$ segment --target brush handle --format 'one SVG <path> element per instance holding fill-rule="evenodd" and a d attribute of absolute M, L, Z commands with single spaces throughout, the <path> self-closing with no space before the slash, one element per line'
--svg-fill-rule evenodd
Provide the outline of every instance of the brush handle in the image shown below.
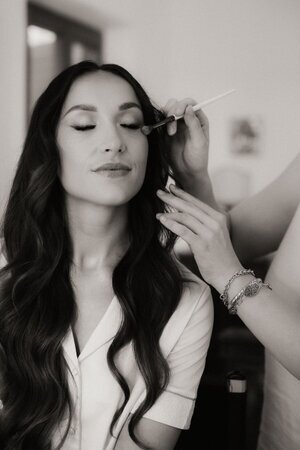
<path fill-rule="evenodd" d="M 153 125 L 146 125 L 142 127 L 142 130 L 146 136 L 147 135 L 150 134 L 150 133 L 153 129 L 158 128 L 171 122 L 175 121 L 179 119 L 179 117 L 174 115 L 170 115 L 161 121 Z"/>
<path fill-rule="evenodd" d="M 193 111 L 195 112 L 208 105 L 236 91 L 233 89 L 224 93 L 214 97 L 202 102 L 197 104 L 193 106 Z M 184 117 L 184 113 L 183 115 L 176 116 L 178 115 L 173 115 L 174 118 L 175 116 L 175 121 Z M 172 117 L 171 115 L 170 117 Z"/>
<path fill-rule="evenodd" d="M 141 127 L 142 132 L 147 136 L 150 134 L 153 129 L 158 128 L 166 124 L 171 122 L 176 121 L 184 117 L 184 114 L 178 116 L 173 114 L 167 117 L 163 120 L 153 125 L 145 125 Z M 193 111 L 195 112 L 207 105 L 216 101 L 236 91 L 233 89 L 231 90 L 219 95 L 202 102 L 197 104 L 193 106 Z"/>

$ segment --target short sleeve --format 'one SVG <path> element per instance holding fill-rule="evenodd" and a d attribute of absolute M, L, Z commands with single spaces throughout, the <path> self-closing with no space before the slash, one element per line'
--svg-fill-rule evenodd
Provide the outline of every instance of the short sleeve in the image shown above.
<path fill-rule="evenodd" d="M 209 287 L 193 283 L 194 286 L 189 288 L 189 294 L 190 298 L 187 301 L 192 305 L 189 309 L 189 318 L 174 346 L 168 355 L 167 359 L 170 369 L 170 377 L 169 384 L 148 412 L 143 417 L 153 420 L 181 429 L 188 429 L 190 424 L 194 409 L 198 386 L 204 370 L 206 358 L 211 336 L 213 323 L 213 306 L 212 299 Z M 182 319 L 178 313 L 177 321 Z M 172 327 L 176 326 L 173 320 Z"/>

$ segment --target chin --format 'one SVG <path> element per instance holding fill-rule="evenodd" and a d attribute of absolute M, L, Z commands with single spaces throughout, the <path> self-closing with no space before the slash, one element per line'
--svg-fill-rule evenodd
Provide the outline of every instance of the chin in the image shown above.
<path fill-rule="evenodd" d="M 137 194 L 140 190 L 143 184 L 143 179 L 139 180 L 135 179 L 134 182 L 121 185 L 114 183 L 105 183 L 105 185 L 92 186 L 84 191 L 78 191 L 78 186 L 76 189 L 72 189 L 66 190 L 67 194 L 71 198 L 76 201 L 76 199 L 81 203 L 83 202 L 88 204 L 92 204 L 98 206 L 119 206 L 128 204 Z"/>
<path fill-rule="evenodd" d="M 111 205 L 123 205 L 129 203 L 133 197 L 135 197 L 142 187 L 144 180 L 135 180 L 135 183 L 130 183 L 119 185 L 112 183 L 106 186 L 99 189 L 99 196 L 98 198 L 102 204 Z"/>
<path fill-rule="evenodd" d="M 110 189 L 109 192 L 104 193 L 103 191 L 98 197 L 97 195 L 96 199 L 94 194 L 93 198 L 93 202 L 99 205 L 104 206 L 120 206 L 128 204 L 132 199 L 139 192 L 136 188 L 133 192 L 133 190 L 116 190 Z"/>

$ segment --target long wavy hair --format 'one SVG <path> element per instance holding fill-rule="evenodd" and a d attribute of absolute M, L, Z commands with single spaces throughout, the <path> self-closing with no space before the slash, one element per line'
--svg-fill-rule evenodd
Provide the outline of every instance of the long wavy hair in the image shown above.
<path fill-rule="evenodd" d="M 73 82 L 83 75 L 101 70 L 112 73 L 126 80 L 132 87 L 141 105 L 145 124 L 151 124 L 163 118 L 161 112 L 155 108 L 139 83 L 122 67 L 112 64 L 99 65 L 90 61 L 83 61 L 66 69 L 53 80 L 38 100 L 33 111 L 26 139 L 13 182 L 2 225 L 3 247 L 7 263 L 0 272 L 0 398 L 3 404 L 0 414 L 0 447 L 6 449 L 50 450 L 52 437 L 56 427 L 67 414 L 68 426 L 58 448 L 65 442 L 70 426 L 74 407 L 68 385 L 68 366 L 63 353 L 62 342 L 77 313 L 76 302 L 70 276 L 73 250 L 69 229 L 64 192 L 58 176 L 60 165 L 56 131 L 63 105 Z M 171 252 L 176 238 L 155 219 L 156 212 L 165 212 L 165 205 L 155 194 L 157 189 L 164 189 L 170 172 L 167 145 L 160 131 L 154 130 L 148 137 L 149 149 L 145 179 L 141 189 L 128 205 L 130 244 L 128 250 L 113 271 L 113 289 L 123 310 L 123 321 L 108 350 L 107 361 L 124 394 L 122 405 L 115 413 L 110 428 L 111 433 L 130 396 L 129 385 L 115 363 L 117 355 L 128 343 L 132 343 L 137 364 L 146 385 L 146 398 L 132 416 L 129 425 L 130 437 L 143 448 L 147 447 L 135 436 L 135 428 L 139 420 L 154 403 L 168 383 L 169 369 L 159 345 L 159 339 L 166 324 L 178 304 L 182 291 L 182 278 Z"/>

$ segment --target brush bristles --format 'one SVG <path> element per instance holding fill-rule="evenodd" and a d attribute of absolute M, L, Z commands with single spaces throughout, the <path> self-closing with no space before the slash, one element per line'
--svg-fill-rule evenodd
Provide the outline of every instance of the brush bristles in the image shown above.
<path fill-rule="evenodd" d="M 142 133 L 146 136 L 148 136 L 151 132 L 153 128 L 153 126 L 149 126 L 145 125 L 146 126 L 142 126 L 141 129 Z"/>
<path fill-rule="evenodd" d="M 172 115 L 165 118 L 165 119 L 155 124 L 141 127 L 141 130 L 146 136 L 150 134 L 150 133 L 153 129 L 157 128 L 174 121 L 178 119 L 177 118 L 175 115 Z"/>

